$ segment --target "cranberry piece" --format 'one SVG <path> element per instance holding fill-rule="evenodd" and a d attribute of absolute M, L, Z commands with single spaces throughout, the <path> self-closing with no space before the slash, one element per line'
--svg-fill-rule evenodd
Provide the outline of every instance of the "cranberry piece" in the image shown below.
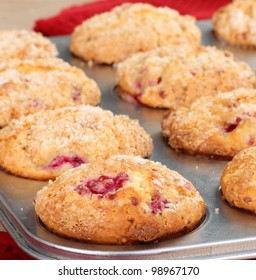
<path fill-rule="evenodd" d="M 77 87 L 73 87 L 74 89 L 73 96 L 72 94 L 72 99 L 74 102 L 78 100 L 80 95 L 80 93 Z"/>
<path fill-rule="evenodd" d="M 112 193 L 114 194 L 110 194 L 106 197 L 108 198 L 106 199 L 113 200 L 117 197 L 116 193 Z"/>
<path fill-rule="evenodd" d="M 162 81 L 162 77 L 158 77 L 157 82 L 157 84 L 160 84 Z"/>
<path fill-rule="evenodd" d="M 198 73 L 194 70 L 190 70 L 190 72 L 192 76 L 196 76 L 197 74 Z"/>
<path fill-rule="evenodd" d="M 84 163 L 87 163 L 87 161 L 81 157 L 76 155 L 72 156 L 62 155 L 64 156 L 58 156 L 52 160 L 50 164 L 48 166 L 49 168 L 56 169 L 61 168 L 63 165 L 68 164 L 72 165 L 72 167 L 77 167 Z"/>
<path fill-rule="evenodd" d="M 75 190 L 78 194 L 83 195 L 87 194 L 91 194 L 90 190 L 88 188 L 84 187 L 83 183 L 80 184 L 75 187 Z"/>
<path fill-rule="evenodd" d="M 81 195 L 90 193 L 94 194 L 98 194 L 102 196 L 110 192 L 113 192 L 123 187 L 124 183 L 129 180 L 129 175 L 124 172 L 119 172 L 116 177 L 112 177 L 103 175 L 99 177 L 96 179 L 91 179 L 85 180 L 75 187 L 75 191 L 77 191 Z"/>
<path fill-rule="evenodd" d="M 143 94 L 138 94 L 134 96 L 133 96 L 135 100 L 136 103 L 142 105 L 141 99 L 142 95 Z"/>
<path fill-rule="evenodd" d="M 136 92 L 137 92 L 141 93 L 142 91 L 142 82 L 139 80 L 135 82 L 135 86 Z"/>
<path fill-rule="evenodd" d="M 163 90 L 159 91 L 158 93 L 161 98 L 165 98 L 166 96 L 166 92 Z"/>
<path fill-rule="evenodd" d="M 248 145 L 251 146 L 255 144 L 255 138 L 250 138 L 248 141 Z"/>
<path fill-rule="evenodd" d="M 236 122 L 230 123 L 225 125 L 224 130 L 225 132 L 229 133 L 236 129 L 237 126 L 241 123 L 242 119 L 239 117 L 237 117 L 235 121 Z"/>
<path fill-rule="evenodd" d="M 161 213 L 165 208 L 169 208 L 168 207 L 166 204 L 170 203 L 169 202 L 166 198 L 162 197 L 161 196 L 158 192 L 157 194 L 152 197 L 151 200 L 151 204 L 150 204 L 152 211 L 153 214 Z"/>
<path fill-rule="evenodd" d="M 246 197 L 243 199 L 245 203 L 247 203 L 252 202 L 252 198 L 250 197 Z"/>
<path fill-rule="evenodd" d="M 135 206 L 137 206 L 139 203 L 138 199 L 136 197 L 132 197 L 131 200 L 131 204 Z"/>
<path fill-rule="evenodd" d="M 162 79 L 161 77 L 158 77 L 156 81 L 149 80 L 148 83 L 149 86 L 155 86 L 161 83 Z"/>

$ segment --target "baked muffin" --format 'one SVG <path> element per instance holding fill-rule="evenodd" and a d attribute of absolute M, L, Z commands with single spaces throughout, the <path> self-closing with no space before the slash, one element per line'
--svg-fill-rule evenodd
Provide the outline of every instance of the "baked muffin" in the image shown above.
<path fill-rule="evenodd" d="M 92 243 L 109 244 L 131 244 L 143 242 L 148 242 L 184 233 L 193 229 L 200 223 L 205 214 L 205 204 L 202 198 L 191 183 L 179 174 L 158 163 L 137 157 L 120 155 L 78 167 L 68 171 L 38 192 L 35 201 L 35 209 L 36 213 L 47 228 L 51 231 L 62 236 Z"/>
<path fill-rule="evenodd" d="M 44 37 L 39 33 L 31 31 L 23 30 L 9 30 L 11 31 L 0 30 L 0 53 L 1 61 L 11 59 L 36 59 L 41 58 L 54 57 L 58 55 L 57 50 L 55 46 L 48 38 Z"/>
<path fill-rule="evenodd" d="M 160 46 L 181 43 L 188 43 L 192 45 L 199 45 L 201 38 L 201 34 L 199 29 L 195 23 L 195 18 L 188 16 L 182 16 L 175 10 L 165 7 L 161 7 L 157 8 L 149 4 L 138 3 L 134 4 L 126 3 L 116 7 L 109 12 L 102 13 L 86 20 L 80 25 L 76 27 L 71 37 L 70 51 L 77 56 L 89 61 L 93 61 L 100 63 L 112 64 L 123 60 L 132 54 L 140 51 L 144 52 Z"/>
<path fill-rule="evenodd" d="M 230 44 L 242 47 L 249 48 L 255 48 L 256 46 L 256 0 L 248 0 L 246 1 L 236 1 L 229 4 L 217 10 L 213 15 L 212 20 L 215 34 L 221 39 Z"/>
<path fill-rule="evenodd" d="M 0 126 L 2 127 L 7 125 L 11 119 L 16 119 L 22 116 L 34 113 L 43 110 L 67 106 L 74 106 L 82 104 L 97 105 L 100 101 L 100 91 L 97 85 L 93 80 L 88 78 L 82 70 L 69 64 L 58 58 L 44 58 L 46 59 L 28 60 L 11 60 L 0 63 Z"/>
<path fill-rule="evenodd" d="M 162 128 L 163 136 L 168 139 L 168 144 L 176 150 L 181 150 L 193 155 L 200 154 L 210 156 L 219 157 L 225 159 L 230 159 L 242 150 L 250 146 L 256 146 L 256 89 L 241 89 L 243 88 L 213 96 L 208 96 L 202 97 L 192 103 L 190 107 L 181 107 L 176 110 L 169 111 L 164 116 L 162 122 Z"/>
<path fill-rule="evenodd" d="M 251 212 L 256 213 L 256 177 L 255 173 L 256 167 L 256 147 L 251 147 L 242 151 L 235 156 L 232 161 L 229 162 L 223 171 L 221 178 L 221 187 L 223 195 L 228 202 L 232 205 L 246 210 Z"/>
<path fill-rule="evenodd" d="M 84 163 L 92 162 L 99 159 L 105 159 L 113 155 L 121 154 L 136 155 L 147 157 L 151 154 L 153 148 L 152 139 L 139 124 L 137 120 L 132 120 L 126 116 L 122 115 L 114 115 L 109 111 L 87 105 L 59 108 L 54 110 L 44 111 L 23 117 L 18 120 L 13 120 L 4 128 L 0 132 L 0 166 L 13 174 L 31 179 L 46 180 L 54 178 L 70 168 L 78 166 Z"/>
<path fill-rule="evenodd" d="M 178 106 L 188 106 L 195 100 L 201 96 L 208 95 L 214 95 L 221 91 L 227 91 L 242 87 L 252 88 L 256 86 L 256 76 L 252 69 L 246 64 L 237 60 L 230 52 L 219 50 L 214 47 L 202 47 L 192 50 L 186 47 L 181 48 L 177 47 L 169 48 L 165 47 L 145 53 L 138 53 L 118 64 L 117 71 L 118 83 L 119 89 L 118 93 L 122 98 L 131 102 L 144 105 L 155 108 L 175 108 Z"/>

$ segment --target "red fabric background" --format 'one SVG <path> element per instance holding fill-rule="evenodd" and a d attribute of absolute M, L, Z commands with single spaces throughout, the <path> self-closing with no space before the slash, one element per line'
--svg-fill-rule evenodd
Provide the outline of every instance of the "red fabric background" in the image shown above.
<path fill-rule="evenodd" d="M 32 260 L 33 258 L 28 255 L 19 248 L 16 243 L 12 238 L 7 232 L 0 232 L 0 260 Z"/>
<path fill-rule="evenodd" d="M 132 0 L 128 1 L 118 0 L 113 0 L 109 1 L 105 0 L 91 3 L 87 3 L 79 6 L 74 6 L 63 10 L 58 14 L 52 17 L 45 19 L 38 19 L 35 23 L 34 30 L 42 33 L 47 36 L 67 35 L 72 33 L 75 26 L 79 24 L 84 20 L 94 15 L 102 12 L 111 10 L 115 6 L 119 5 L 125 2 L 143 2 L 150 3 L 156 6 L 168 6 L 177 10 L 182 14 L 187 14 L 195 16 L 198 19 L 207 19 L 211 18 L 212 14 L 216 10 L 221 6 L 225 5 L 232 0 L 217 0 L 213 1 L 201 0 L 170 0 L 166 1 L 160 0 Z"/>
<path fill-rule="evenodd" d="M 156 6 L 168 6 L 178 10 L 182 15 L 187 14 L 195 16 L 198 19 L 210 19 L 214 11 L 232 1 L 229 0 L 217 0 L 213 1 L 201 0 L 171 0 L 167 1 L 157 0 L 138 1 L 134 0 L 127 1 L 117 0 L 108 1 L 103 1 L 95 2 L 78 6 L 74 6 L 63 10 L 58 14 L 52 17 L 44 19 L 38 19 L 35 23 L 34 30 L 42 33 L 47 36 L 66 35 L 72 33 L 75 26 L 79 24 L 84 20 L 94 15 L 111 9 L 115 6 L 119 5 L 124 2 L 145 2 L 150 3 Z M 8 233 L 4 232 L 0 232 L 0 259 L 18 259 L 22 260 L 27 259 L 34 259 L 29 256 L 20 249 Z"/>

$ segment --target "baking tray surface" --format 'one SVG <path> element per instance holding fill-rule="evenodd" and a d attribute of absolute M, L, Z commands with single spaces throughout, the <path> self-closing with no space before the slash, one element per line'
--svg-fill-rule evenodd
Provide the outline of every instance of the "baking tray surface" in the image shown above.
<path fill-rule="evenodd" d="M 34 214 L 33 199 L 37 191 L 47 183 L 19 178 L 0 170 L 0 217 L 7 229 L 17 242 L 20 247 L 33 257 L 40 259 L 241 259 L 256 258 L 256 220 L 254 215 L 233 208 L 223 200 L 219 187 L 219 180 L 222 171 L 227 162 L 201 157 L 196 157 L 174 152 L 162 138 L 160 121 L 165 110 L 152 109 L 128 104 L 117 96 L 115 87 L 116 81 L 115 70 L 112 66 L 96 65 L 90 66 L 86 63 L 71 55 L 68 48 L 70 40 L 70 36 L 52 38 L 58 49 L 61 57 L 72 64 L 83 69 L 88 76 L 96 80 L 102 92 L 102 101 L 100 106 L 111 111 L 116 114 L 125 114 L 134 119 L 139 119 L 141 125 L 151 134 L 154 144 L 154 149 L 151 159 L 159 162 L 178 172 L 193 183 L 204 199 L 207 204 L 207 214 L 201 226 L 189 233 L 172 239 L 153 243 L 129 246 L 117 246 L 89 244 L 63 238 L 47 231 Z M 199 21 L 198 24 L 203 32 L 203 45 L 213 45 L 233 52 L 237 58 L 246 62 L 254 69 L 256 68 L 256 50 L 242 50 L 230 47 L 215 39 L 210 21 Z"/>

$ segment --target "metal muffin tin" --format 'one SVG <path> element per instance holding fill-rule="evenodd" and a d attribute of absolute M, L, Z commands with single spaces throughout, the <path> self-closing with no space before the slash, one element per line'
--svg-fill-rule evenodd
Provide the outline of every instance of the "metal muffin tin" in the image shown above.
<path fill-rule="evenodd" d="M 116 81 L 115 70 L 109 66 L 90 66 L 77 58 L 72 57 L 68 49 L 70 36 L 52 38 L 59 50 L 60 57 L 83 69 L 88 75 L 96 80 L 102 92 L 102 101 L 100 106 L 117 114 L 126 114 L 132 118 L 139 119 L 141 125 L 151 134 L 155 147 L 151 159 L 162 163 L 179 173 L 192 182 L 207 203 L 207 214 L 203 223 L 195 230 L 182 236 L 167 240 L 154 243 L 129 246 L 114 246 L 89 244 L 63 238 L 47 231 L 34 214 L 33 199 L 37 191 L 47 183 L 19 178 L 0 170 L 0 217 L 5 226 L 21 248 L 33 257 L 40 259 L 245 259 L 256 257 L 256 216 L 233 208 L 224 201 L 219 190 L 219 180 L 222 171 L 227 162 L 200 157 L 196 157 L 174 152 L 165 142 L 162 137 L 160 123 L 164 110 L 160 110 L 131 105 L 119 99 L 114 90 Z M 215 40 L 210 21 L 201 21 L 197 23 L 203 32 L 203 45 L 215 45 L 220 48 L 232 51 L 240 59 L 250 64 L 252 68 L 256 68 L 256 50 L 241 50 L 226 46 Z"/>

